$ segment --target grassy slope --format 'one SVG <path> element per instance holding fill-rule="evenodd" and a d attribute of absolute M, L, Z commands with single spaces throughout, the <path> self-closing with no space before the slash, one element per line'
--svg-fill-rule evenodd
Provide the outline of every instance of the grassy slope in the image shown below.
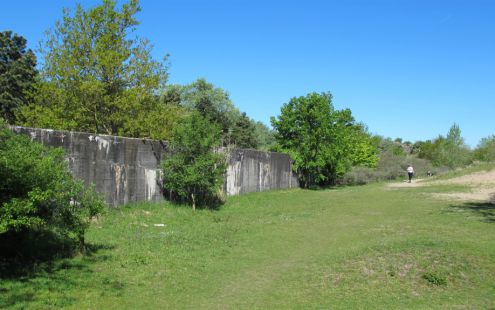
<path fill-rule="evenodd" d="M 93 255 L 55 262 L 48 273 L 43 265 L 36 275 L 19 279 L 2 279 L 0 286 L 0 307 L 113 309 L 186 308 L 244 309 L 261 308 L 429 308 L 495 308 L 495 224 L 492 207 L 486 205 L 483 212 L 475 212 L 465 205 L 452 207 L 451 203 L 430 199 L 425 188 L 387 189 L 381 184 L 367 186 L 321 191 L 306 191 L 300 190 L 260 193 L 231 198 L 228 204 L 218 211 L 197 211 L 161 204 L 143 204 L 112 210 L 92 226 L 86 239 L 98 249 Z M 438 280 L 446 285 L 433 285 Z M 165 227 L 154 227 L 162 222 Z M 426 273 L 431 282 L 423 278 Z"/>

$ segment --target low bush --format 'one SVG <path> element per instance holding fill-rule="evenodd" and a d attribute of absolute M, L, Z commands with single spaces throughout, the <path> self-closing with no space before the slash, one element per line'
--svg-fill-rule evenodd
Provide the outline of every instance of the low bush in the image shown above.
<path fill-rule="evenodd" d="M 359 167 L 354 167 L 340 179 L 339 184 L 346 185 L 363 185 L 372 182 L 403 179 L 407 178 L 406 167 L 410 164 L 414 167 L 415 173 L 415 177 L 419 178 L 426 177 L 429 170 L 433 174 L 440 174 L 448 169 L 444 167 L 433 167 L 431 163 L 427 160 L 419 158 L 415 156 L 402 156 L 387 152 L 382 154 L 381 155 L 377 168 Z"/>
<path fill-rule="evenodd" d="M 75 249 L 84 245 L 84 234 L 90 223 L 91 219 L 102 211 L 104 207 L 104 202 L 92 189 L 85 187 L 81 181 L 74 181 L 61 149 L 48 148 L 38 143 L 34 142 L 27 136 L 13 134 L 4 123 L 0 123 L 0 233 L 1 245 L 0 251 L 2 256 L 14 258 L 25 257 L 36 258 L 37 254 L 32 248 L 24 251 L 26 243 L 43 248 L 40 244 L 33 244 L 32 237 L 38 235 L 51 235 L 50 242 L 57 240 L 64 244 L 65 249 Z"/>

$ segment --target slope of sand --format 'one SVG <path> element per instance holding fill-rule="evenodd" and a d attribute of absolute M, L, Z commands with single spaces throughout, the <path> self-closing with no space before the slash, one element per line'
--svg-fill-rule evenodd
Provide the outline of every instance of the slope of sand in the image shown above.
<path fill-rule="evenodd" d="M 468 192 L 446 193 L 437 193 L 433 194 L 435 197 L 452 200 L 471 201 L 490 201 L 495 202 L 495 170 L 483 171 L 450 179 L 427 182 L 423 179 L 419 179 L 415 180 L 411 183 L 404 182 L 387 184 L 387 186 L 391 188 L 403 188 L 436 185 L 444 185 L 453 184 L 469 186 L 472 189 Z"/>

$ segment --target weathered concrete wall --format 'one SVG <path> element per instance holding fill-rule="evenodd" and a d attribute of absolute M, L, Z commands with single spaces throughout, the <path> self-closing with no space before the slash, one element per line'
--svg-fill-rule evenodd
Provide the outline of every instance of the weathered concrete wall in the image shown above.
<path fill-rule="evenodd" d="M 285 154 L 269 152 L 263 152 L 252 150 L 241 150 L 232 150 L 228 155 L 228 164 L 225 188 L 225 192 L 230 195 L 234 195 L 252 192 L 256 192 L 277 189 L 299 187 L 298 181 L 292 170 L 290 157 Z"/>
<path fill-rule="evenodd" d="M 163 199 L 159 183 L 159 161 L 166 149 L 166 144 L 158 141 L 137 139 L 103 135 L 96 135 L 85 133 L 18 127 L 12 127 L 13 132 L 27 134 L 34 140 L 53 147 L 61 147 L 66 151 L 69 166 L 75 177 L 81 179 L 87 184 L 94 183 L 97 191 L 103 194 L 106 201 L 109 205 L 113 206 L 140 201 L 155 201 Z"/>
<path fill-rule="evenodd" d="M 158 201 L 164 199 L 161 189 L 160 162 L 167 150 L 167 143 L 160 141 L 84 133 L 20 127 L 11 127 L 14 132 L 28 135 L 34 140 L 53 147 L 61 147 L 65 150 L 70 169 L 75 177 L 81 179 L 87 184 L 94 183 L 97 191 L 103 194 L 107 203 L 111 206 L 115 206 L 137 201 Z M 298 187 L 298 182 L 291 170 L 291 161 L 288 155 L 276 153 L 269 153 L 251 150 L 234 150 L 227 153 L 228 166 L 224 190 L 229 195 L 235 195 L 245 193 L 275 189 Z"/>

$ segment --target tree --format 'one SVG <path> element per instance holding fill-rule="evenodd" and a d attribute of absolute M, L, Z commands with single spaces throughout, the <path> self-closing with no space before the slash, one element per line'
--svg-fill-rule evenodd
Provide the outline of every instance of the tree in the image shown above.
<path fill-rule="evenodd" d="M 460 127 L 454 123 L 449 130 L 445 138 L 441 136 L 436 140 L 432 158 L 433 163 L 437 166 L 445 166 L 452 169 L 464 166 L 472 162 L 472 158 L 471 153 L 468 147 L 466 146 L 462 137 Z"/>
<path fill-rule="evenodd" d="M 274 134 L 274 131 L 269 128 L 263 123 L 259 121 L 258 121 L 254 123 L 255 129 L 255 134 L 257 141 L 257 145 L 258 143 L 257 149 L 264 151 L 276 150 L 276 142 Z"/>
<path fill-rule="evenodd" d="M 303 97 L 293 98 L 281 107 L 281 114 L 277 119 L 272 116 L 271 121 L 276 132 L 275 136 L 279 146 L 279 150 L 288 153 L 292 158 L 302 186 L 307 187 L 318 185 L 332 184 L 354 165 L 374 166 L 377 161 L 377 151 L 371 139 L 370 135 L 366 133 L 364 126 L 355 122 L 350 110 L 335 110 L 332 104 L 332 95 L 328 93 L 311 93 Z"/>
<path fill-rule="evenodd" d="M 491 136 L 484 138 L 483 137 L 474 151 L 474 156 L 477 160 L 484 161 L 494 161 L 495 159 L 495 135 L 491 135 Z"/>
<path fill-rule="evenodd" d="M 225 147 L 233 143 L 231 135 L 237 121 L 241 115 L 239 111 L 234 105 L 230 99 L 228 93 L 222 89 L 217 87 L 203 79 L 199 79 L 196 81 L 183 87 L 181 97 L 181 104 L 188 109 L 197 111 L 205 118 L 212 122 L 216 123 L 220 128 L 222 132 L 222 143 Z"/>
<path fill-rule="evenodd" d="M 36 102 L 21 112 L 26 125 L 61 129 L 134 136 L 147 136 L 149 119 L 147 115 L 159 109 L 158 91 L 165 83 L 167 76 L 166 68 L 163 63 L 153 60 L 151 56 L 151 46 L 147 40 L 131 36 L 138 23 L 135 16 L 140 10 L 137 0 L 131 0 L 118 9 L 114 0 L 104 0 L 101 4 L 86 11 L 78 4 L 73 16 L 68 9 L 64 10 L 62 20 L 57 22 L 54 29 L 50 31 L 41 51 L 44 57 L 42 73 L 43 81 L 37 89 Z"/>
<path fill-rule="evenodd" d="M 0 120 L 0 244 L 1 248 L 0 253 L 16 257 L 18 250 L 23 248 L 24 243 L 29 243 L 29 238 L 35 238 L 39 235 L 49 231 L 60 239 L 73 241 L 73 245 L 84 246 L 84 234 L 90 223 L 91 218 L 101 212 L 104 206 L 103 200 L 93 192 L 91 188 L 86 188 L 81 181 L 74 180 L 67 164 L 62 149 L 52 149 L 31 141 L 30 137 L 22 135 L 14 135 Z"/>
<path fill-rule="evenodd" d="M 453 124 L 446 136 L 439 135 L 437 138 L 432 141 L 428 140 L 424 142 L 416 142 L 414 148 L 414 152 L 418 154 L 418 157 L 430 160 L 436 167 L 444 166 L 452 169 L 466 165 L 472 162 L 472 153 L 468 146 L 464 143 L 464 139 L 462 137 L 460 128 L 457 124 Z"/>
<path fill-rule="evenodd" d="M 257 140 L 255 123 L 249 119 L 249 118 L 244 111 L 237 120 L 235 124 L 232 132 L 231 139 L 232 143 L 238 148 L 250 149 L 256 149 L 258 146 L 258 140 Z"/>
<path fill-rule="evenodd" d="M 15 114 L 18 109 L 28 103 L 29 97 L 33 91 L 36 80 L 37 71 L 36 70 L 36 58 L 33 52 L 29 49 L 26 50 L 26 39 L 21 36 L 14 34 L 10 31 L 0 32 L 0 111 L 1 115 L 8 123 L 13 124 L 17 121 Z"/>
<path fill-rule="evenodd" d="M 188 202 L 195 209 L 196 205 L 209 206 L 213 206 L 219 203 L 219 192 L 222 185 L 226 167 L 225 156 L 215 150 L 221 145 L 221 131 L 217 124 L 211 122 L 204 118 L 196 111 L 181 121 L 175 129 L 173 139 L 171 142 L 171 153 L 166 157 L 162 163 L 164 189 L 169 191 L 171 197 L 175 200 Z"/>

